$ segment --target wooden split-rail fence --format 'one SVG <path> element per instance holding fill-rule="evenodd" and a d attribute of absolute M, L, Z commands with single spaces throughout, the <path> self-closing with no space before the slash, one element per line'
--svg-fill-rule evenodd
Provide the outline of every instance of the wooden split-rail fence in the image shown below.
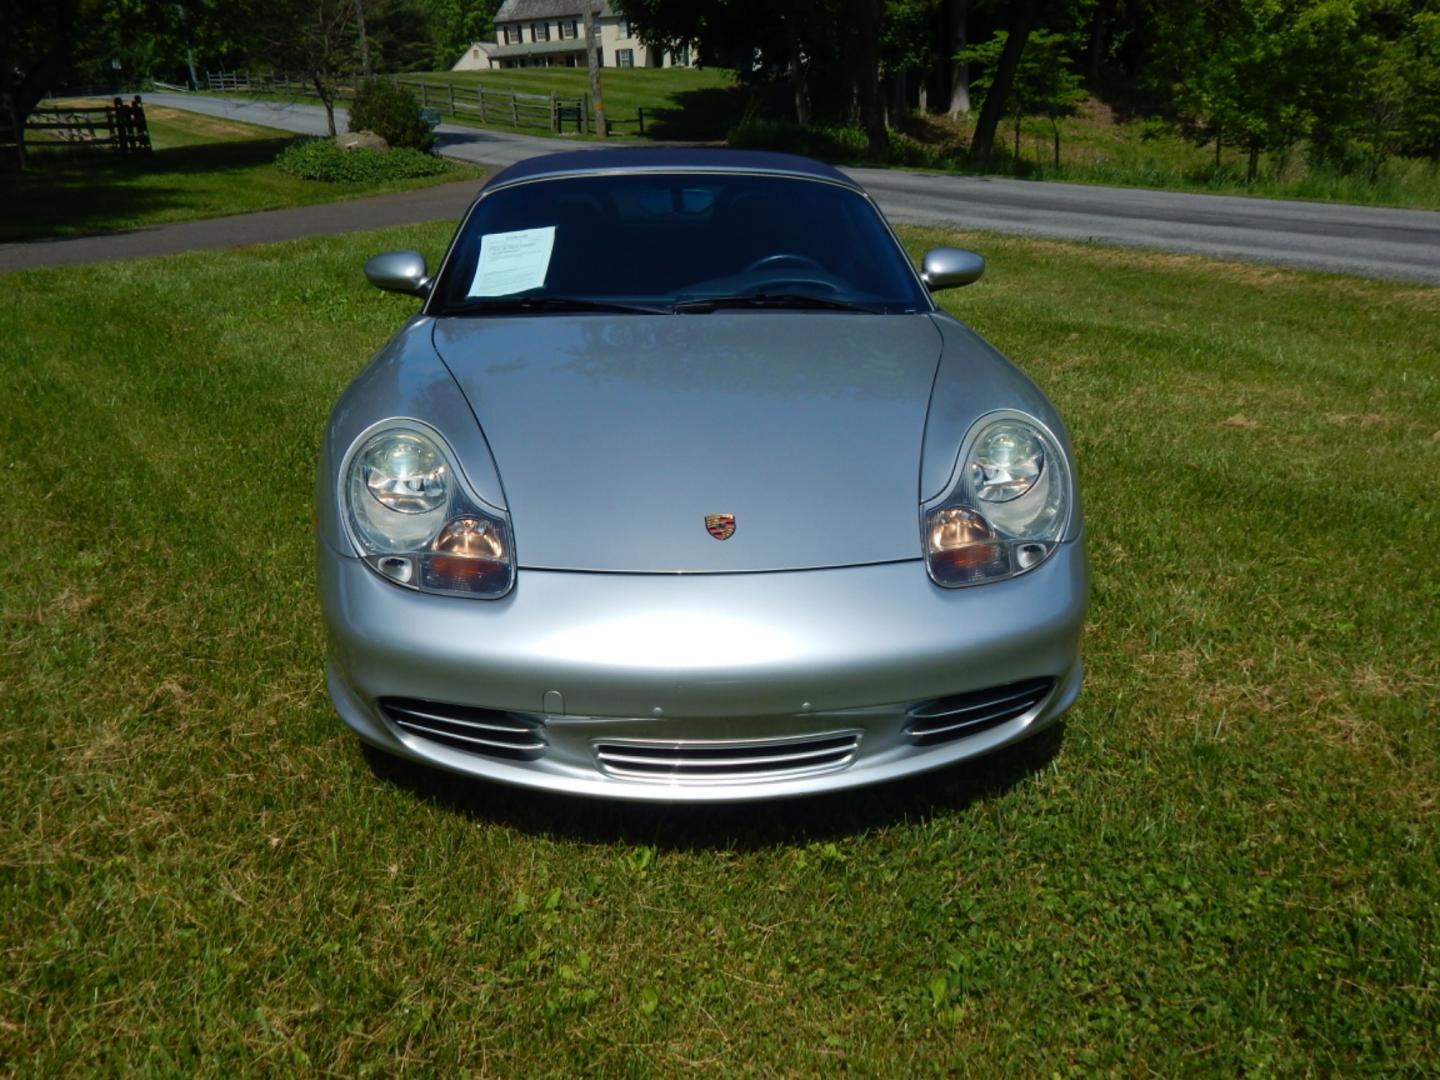
<path fill-rule="evenodd" d="M 17 164 L 23 165 L 26 148 L 26 136 L 30 133 L 45 133 L 37 139 L 29 139 L 28 148 L 87 152 L 100 151 L 114 153 L 123 158 L 152 153 L 152 148 L 144 108 L 140 97 L 136 95 L 128 102 L 118 96 L 106 105 L 57 105 L 37 107 L 22 121 L 14 112 L 7 101 L 0 104 L 0 152 L 12 157 Z"/>
<path fill-rule="evenodd" d="M 451 82 L 433 83 L 394 76 L 393 81 L 415 92 L 423 108 L 434 108 L 458 117 L 466 116 L 484 123 L 499 123 L 517 127 L 531 127 L 548 130 L 556 134 L 572 130 L 586 135 L 593 129 L 594 120 L 589 93 L 567 98 L 553 93 L 535 94 L 487 89 L 480 84 L 468 87 Z M 625 124 L 635 124 L 639 134 L 643 134 L 645 121 L 643 107 L 639 107 L 634 119 L 607 117 L 610 128 Z"/>
<path fill-rule="evenodd" d="M 502 124 L 520 128 L 533 128 L 559 134 L 570 131 L 588 135 L 594 123 L 590 94 L 571 97 L 486 89 L 483 85 L 465 86 L 450 82 L 436 83 L 394 74 L 389 80 L 414 92 L 422 108 L 453 116 L 477 120 L 483 124 Z M 314 87 L 307 81 L 284 75 L 257 75 L 241 72 L 206 72 L 205 84 L 211 92 L 268 92 L 317 97 Z M 635 118 L 606 117 L 611 129 L 632 124 L 642 136 L 646 127 L 643 108 L 637 108 Z M 341 86 L 336 97 L 344 99 L 353 98 L 354 87 Z"/>

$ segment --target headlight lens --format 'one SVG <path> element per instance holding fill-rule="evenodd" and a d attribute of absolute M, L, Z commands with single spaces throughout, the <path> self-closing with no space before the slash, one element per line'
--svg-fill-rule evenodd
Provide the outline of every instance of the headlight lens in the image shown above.
<path fill-rule="evenodd" d="M 970 443 L 957 486 L 941 505 L 924 515 L 925 549 L 931 576 L 940 585 L 955 587 L 1002 579 L 1021 573 L 1044 561 L 1061 540 L 1070 515 L 1071 483 L 1067 464 L 1055 439 L 1039 424 L 1023 418 L 1003 418 L 987 422 Z"/>
<path fill-rule="evenodd" d="M 397 426 L 372 435 L 352 454 L 343 486 L 349 529 L 358 552 L 367 564 L 394 583 L 422 591 L 490 598 L 508 593 L 514 578 L 511 532 L 507 519 L 466 492 L 451 466 L 451 456 L 436 437 L 414 428 Z"/>
<path fill-rule="evenodd" d="M 443 457 L 433 442 L 415 433 L 400 431 L 385 434 L 370 441 L 361 457 L 360 476 L 370 494 L 385 507 L 402 513 L 423 514 L 442 507 L 448 499 L 448 471 Z"/>

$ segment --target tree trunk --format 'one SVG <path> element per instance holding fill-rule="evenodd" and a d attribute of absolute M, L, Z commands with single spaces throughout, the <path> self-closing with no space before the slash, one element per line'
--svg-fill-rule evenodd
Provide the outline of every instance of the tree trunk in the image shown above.
<path fill-rule="evenodd" d="M 371 69 L 368 39 L 366 35 L 364 16 L 363 0 L 355 0 L 355 10 L 362 65 L 362 74 L 365 79 L 371 78 Z"/>
<path fill-rule="evenodd" d="M 1023 118 L 1021 112 L 1017 109 L 1014 114 L 1015 119 L 1014 132 L 1014 159 L 1018 163 L 1021 157 L 1021 136 L 1022 132 L 1021 127 Z"/>
<path fill-rule="evenodd" d="M 1056 114 L 1052 109 L 1050 116 L 1052 127 L 1054 146 L 1053 164 L 1057 174 L 1061 167 L 1061 138 Z"/>
<path fill-rule="evenodd" d="M 798 60 L 791 61 L 791 76 L 797 123 L 801 125 L 807 125 L 811 122 L 812 108 L 805 71 Z"/>
<path fill-rule="evenodd" d="M 24 167 L 24 126 L 30 114 L 42 101 L 47 90 L 51 89 L 69 68 L 79 21 L 78 5 L 70 0 L 53 5 L 55 14 L 50 23 L 56 32 L 51 38 L 49 47 L 42 57 L 30 66 L 23 79 L 13 83 L 8 81 L 13 72 L 0 71 L 0 88 L 8 92 L 17 125 L 15 136 L 21 147 L 19 154 L 20 167 Z"/>
<path fill-rule="evenodd" d="M 333 91 L 319 71 L 312 71 L 312 82 L 316 89 L 325 110 L 328 134 L 332 137 L 336 136 L 337 132 L 334 115 L 334 96 Z"/>
<path fill-rule="evenodd" d="M 969 152 L 969 157 L 977 162 L 993 158 L 995 135 L 1013 86 L 1020 59 L 1034 20 L 1034 0 L 1016 0 L 1004 49 L 996 68 L 991 88 L 985 97 Z"/>
<path fill-rule="evenodd" d="M 792 84 L 797 123 L 803 126 L 811 123 L 812 107 L 806 68 L 802 60 L 802 53 L 798 38 L 792 27 L 787 25 L 787 35 L 790 54 L 789 72 Z"/>
<path fill-rule="evenodd" d="M 952 57 L 968 44 L 967 22 L 968 18 L 968 0 L 951 0 L 948 6 L 950 23 L 949 39 L 952 58 L 948 66 L 950 81 L 950 92 L 947 113 L 953 117 L 970 113 L 972 108 L 969 87 L 969 65 Z"/>
<path fill-rule="evenodd" d="M 903 118 L 908 110 L 908 80 L 906 71 L 895 72 L 892 78 L 892 99 L 890 113 L 890 126 L 895 129 L 900 129 Z"/>
<path fill-rule="evenodd" d="M 595 131 L 602 139 L 608 137 L 608 128 L 605 117 L 601 87 L 599 41 L 593 10 L 588 1 L 583 11 L 583 20 L 591 94 L 594 112 Z"/>
<path fill-rule="evenodd" d="M 1092 91 L 1098 90 L 1100 85 L 1108 28 L 1108 23 L 1114 8 L 1114 0 L 1103 0 L 1095 8 L 1091 26 L 1088 60 L 1088 84 Z"/>
<path fill-rule="evenodd" d="M 1217 173 L 1221 166 L 1222 138 L 1221 134 L 1217 129 L 1215 141 L 1215 169 Z"/>
<path fill-rule="evenodd" d="M 882 157 L 888 146 L 888 134 L 885 127 L 879 84 L 879 41 L 881 0 L 855 0 L 856 29 L 859 37 L 858 68 L 856 75 L 856 88 L 861 122 L 872 154 Z"/>
<path fill-rule="evenodd" d="M 1256 181 L 1258 173 L 1258 161 L 1260 150 L 1258 142 L 1252 142 L 1249 149 L 1249 154 L 1247 176 L 1247 184 L 1252 184 Z"/>

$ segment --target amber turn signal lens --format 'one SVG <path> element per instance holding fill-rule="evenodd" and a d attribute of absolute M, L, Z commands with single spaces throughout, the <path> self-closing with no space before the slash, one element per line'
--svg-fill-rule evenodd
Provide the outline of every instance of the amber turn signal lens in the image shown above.
<path fill-rule="evenodd" d="M 424 590 L 458 594 L 485 595 L 499 595 L 509 588 L 511 569 L 508 564 L 490 559 L 477 557 L 428 554 L 422 558 L 421 583 Z"/>
<path fill-rule="evenodd" d="M 934 558 L 934 562 L 957 571 L 970 571 L 991 566 L 1003 560 L 1005 556 L 1005 547 L 999 544 L 973 544 L 965 547 L 939 553 Z"/>
<path fill-rule="evenodd" d="M 460 517 L 446 524 L 432 544 L 432 549 L 438 553 L 491 561 L 504 560 L 506 556 L 503 542 L 493 527 L 486 522 L 474 517 Z"/>
<path fill-rule="evenodd" d="M 981 514 L 973 510 L 960 507 L 951 507 L 932 512 L 929 516 L 927 535 L 928 548 L 931 555 L 952 552 L 974 545 L 992 544 L 997 538 L 995 531 Z"/>

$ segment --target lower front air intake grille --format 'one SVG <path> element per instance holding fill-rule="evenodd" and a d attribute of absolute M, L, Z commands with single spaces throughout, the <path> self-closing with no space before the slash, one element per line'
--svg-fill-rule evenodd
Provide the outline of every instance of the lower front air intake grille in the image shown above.
<path fill-rule="evenodd" d="M 974 691 L 925 702 L 912 708 L 909 713 L 910 721 L 907 732 L 911 739 L 919 745 L 933 745 L 967 737 L 1019 717 L 1034 709 L 1048 697 L 1054 685 L 1054 679 L 1041 678 Z"/>
<path fill-rule="evenodd" d="M 378 703 L 389 720 L 406 733 L 473 754 L 514 759 L 531 760 L 544 753 L 548 745 L 537 723 L 506 712 L 473 707 L 397 698 L 385 698 Z"/>
<path fill-rule="evenodd" d="M 707 740 L 679 742 L 641 741 L 606 741 L 595 744 L 596 760 L 603 771 L 610 775 L 626 779 L 689 783 L 718 783 L 795 777 L 842 768 L 852 763 L 859 744 L 859 733 L 847 732 L 794 738 L 756 741 Z"/>

